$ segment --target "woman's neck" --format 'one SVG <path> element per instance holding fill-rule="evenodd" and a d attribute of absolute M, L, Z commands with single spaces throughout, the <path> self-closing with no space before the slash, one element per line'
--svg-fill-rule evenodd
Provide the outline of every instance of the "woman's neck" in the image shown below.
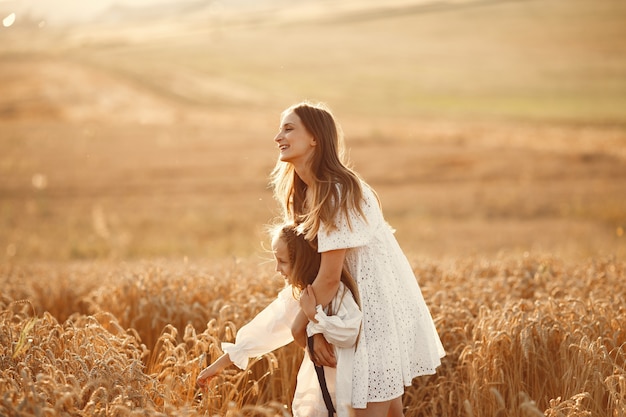
<path fill-rule="evenodd" d="M 311 170 L 307 166 L 301 165 L 303 166 L 296 166 L 294 167 L 295 171 L 298 176 L 307 187 L 308 189 L 313 184 L 314 180 Z"/>

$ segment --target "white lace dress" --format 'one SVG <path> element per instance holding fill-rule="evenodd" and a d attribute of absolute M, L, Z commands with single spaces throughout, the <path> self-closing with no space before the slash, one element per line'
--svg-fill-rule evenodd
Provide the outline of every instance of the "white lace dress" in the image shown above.
<path fill-rule="evenodd" d="M 318 233 L 318 251 L 323 252 L 338 249 L 347 249 L 346 260 L 347 267 L 357 282 L 363 316 L 362 331 L 354 357 L 352 380 L 352 407 L 365 408 L 368 402 L 388 401 L 403 395 L 405 386 L 410 386 L 413 378 L 434 373 L 445 353 L 415 276 L 390 227 L 385 221 L 376 196 L 366 183 L 362 183 L 363 197 L 362 206 L 364 217 L 355 211 L 350 212 L 349 220 L 340 212 L 335 222 L 336 228 L 331 230 L 323 224 Z"/>

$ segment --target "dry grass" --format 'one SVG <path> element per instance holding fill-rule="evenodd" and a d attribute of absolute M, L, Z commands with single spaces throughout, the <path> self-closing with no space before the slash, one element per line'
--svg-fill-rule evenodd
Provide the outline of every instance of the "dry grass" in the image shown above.
<path fill-rule="evenodd" d="M 207 392 L 200 393 L 193 384 L 200 369 L 220 354 L 220 342 L 233 340 L 236 330 L 270 302 L 282 284 L 267 265 L 250 259 L 207 265 L 162 262 L 123 264 L 75 264 L 2 267 L 1 342 L 0 413 L 4 415 L 176 415 L 287 416 L 301 354 L 293 344 L 253 361 L 246 372 L 231 368 L 215 380 Z M 448 354 L 436 376 L 417 378 L 404 395 L 406 416 L 602 416 L 623 417 L 626 410 L 626 265 L 614 259 L 592 260 L 566 263 L 552 257 L 489 260 L 471 258 L 449 262 L 420 262 L 414 267 Z M 52 288 L 65 289 L 62 300 L 37 289 L 42 279 Z"/>

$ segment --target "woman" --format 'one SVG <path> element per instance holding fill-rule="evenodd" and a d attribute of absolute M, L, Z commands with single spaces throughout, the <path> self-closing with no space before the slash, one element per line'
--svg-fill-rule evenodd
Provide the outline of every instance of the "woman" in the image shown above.
<path fill-rule="evenodd" d="M 304 102 L 286 109 L 282 114 L 279 131 L 275 138 L 280 155 L 272 174 L 272 183 L 275 197 L 281 204 L 285 220 L 297 223 L 309 241 L 317 237 L 322 262 L 312 288 L 318 303 L 324 306 L 331 301 L 337 290 L 344 265 L 357 282 L 363 316 L 362 331 L 355 353 L 352 378 L 352 406 L 357 417 L 403 416 L 402 401 L 405 386 L 410 386 L 413 378 L 434 373 L 445 353 L 411 267 L 399 246 L 391 229 L 384 219 L 377 195 L 362 179 L 343 162 L 343 140 L 330 110 L 323 105 Z M 321 337 L 316 337 L 311 359 L 317 364 L 331 366 L 336 362 L 332 351 Z M 299 341 L 309 319 L 301 311 L 293 324 L 294 337 Z"/>

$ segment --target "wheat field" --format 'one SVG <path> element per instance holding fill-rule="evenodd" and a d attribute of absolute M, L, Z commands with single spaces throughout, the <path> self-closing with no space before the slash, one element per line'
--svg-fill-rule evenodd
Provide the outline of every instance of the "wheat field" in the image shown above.
<path fill-rule="evenodd" d="M 166 262 L 115 264 L 77 264 L 52 267 L 3 266 L 2 285 L 0 415 L 179 416 L 287 416 L 301 354 L 293 344 L 254 360 L 245 372 L 233 367 L 211 382 L 209 389 L 202 393 L 194 384 L 200 369 L 221 354 L 220 342 L 232 341 L 237 330 L 273 299 L 282 284 L 267 262 L 232 260 L 220 264 L 200 265 Z M 626 416 L 626 264 L 611 258 L 568 264 L 552 258 L 529 257 L 509 260 L 466 259 L 448 263 L 418 262 L 414 267 L 447 353 L 436 376 L 417 378 L 403 396 L 406 416 Z"/>
<path fill-rule="evenodd" d="M 386 217 L 411 262 L 447 353 L 436 375 L 415 379 L 403 397 L 406 417 L 626 417 L 626 42 L 626 6 L 622 0 L 443 1 L 346 1 L 310 3 L 258 13 L 183 15 L 154 22 L 145 19 L 72 26 L 48 25 L 31 15 L 0 32 L 0 416 L 288 416 L 301 352 L 293 344 L 254 360 L 244 372 L 232 366 L 203 392 L 194 385 L 198 372 L 221 354 L 221 342 L 232 342 L 238 329 L 273 300 L 283 283 L 273 269 L 265 227 L 278 212 L 267 183 L 276 155 L 273 138 L 281 109 L 302 99 L 327 101 L 342 123 L 353 167 L 379 192 Z M 11 2 L 0 2 L 0 12 L 5 13 Z"/>

